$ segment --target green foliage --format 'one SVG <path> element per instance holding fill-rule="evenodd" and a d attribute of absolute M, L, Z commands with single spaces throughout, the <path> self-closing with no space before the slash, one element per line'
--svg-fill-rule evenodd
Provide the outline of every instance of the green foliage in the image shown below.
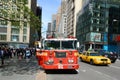
<path fill-rule="evenodd" d="M 31 14 L 30 19 L 30 23 L 31 27 L 36 28 L 34 29 L 39 30 L 40 28 L 41 21 L 40 21 L 39 17 L 35 16 L 32 11 L 31 13 L 30 11 L 30 16 Z"/>
<path fill-rule="evenodd" d="M 20 23 L 23 22 L 24 23 L 25 22 L 29 22 L 30 23 L 30 27 L 32 27 L 36 29 L 40 29 L 40 27 L 41 23 L 39 18 L 30 10 L 26 4 L 28 3 L 28 0 L 16 0 L 18 1 L 14 0 L 13 1 L 12 3 L 11 0 L 5 1 L 7 0 L 3 0 L 2 2 L 1 0 L 2 6 L 2 8 L 0 8 L 0 13 L 1 11 L 0 15 L 0 19 L 4 20 L 9 21 L 11 22 L 13 26 L 15 26 L 19 28 L 21 28 L 21 27 Z"/>
<path fill-rule="evenodd" d="M 11 25 L 18 28 L 21 28 L 20 23 L 19 21 L 11 21 Z"/>

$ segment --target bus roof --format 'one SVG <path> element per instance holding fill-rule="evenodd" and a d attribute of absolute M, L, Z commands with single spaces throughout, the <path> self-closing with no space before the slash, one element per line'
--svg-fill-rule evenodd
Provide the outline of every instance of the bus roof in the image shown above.
<path fill-rule="evenodd" d="M 69 41 L 78 40 L 75 38 L 51 38 L 49 39 L 45 39 L 45 40 L 58 41 Z"/>

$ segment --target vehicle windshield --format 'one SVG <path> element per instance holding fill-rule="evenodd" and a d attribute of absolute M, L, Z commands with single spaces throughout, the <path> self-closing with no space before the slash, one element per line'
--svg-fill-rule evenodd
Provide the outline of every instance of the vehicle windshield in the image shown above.
<path fill-rule="evenodd" d="M 48 50 L 55 49 L 76 49 L 77 41 L 75 40 L 68 40 L 64 41 L 60 40 L 62 41 L 54 40 L 46 40 L 44 43 L 44 48 Z"/>
<path fill-rule="evenodd" d="M 100 54 L 96 53 L 90 53 L 90 56 L 100 56 Z"/>

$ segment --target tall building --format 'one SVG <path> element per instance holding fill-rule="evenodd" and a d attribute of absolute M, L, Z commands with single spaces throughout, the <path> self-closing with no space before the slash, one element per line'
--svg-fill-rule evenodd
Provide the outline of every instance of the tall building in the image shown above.
<path fill-rule="evenodd" d="M 61 5 L 61 16 L 59 26 L 59 37 L 60 35 L 66 37 L 67 35 L 67 20 L 66 9 L 67 1 L 66 0 L 62 0 Z"/>
<path fill-rule="evenodd" d="M 42 8 L 38 6 L 37 5 L 36 15 L 40 20 L 40 22 L 42 22 Z M 41 34 L 41 30 L 42 26 L 41 25 L 42 23 L 40 23 L 39 29 L 37 30 L 37 34 L 38 38 L 37 36 L 37 41 L 41 39 L 42 38 Z"/>
<path fill-rule="evenodd" d="M 52 17 L 51 28 L 52 26 L 52 31 L 55 31 L 56 29 L 56 14 L 53 14 Z"/>
<path fill-rule="evenodd" d="M 32 47 L 34 46 L 35 41 L 37 41 L 38 37 L 36 29 L 33 27 L 31 27 L 30 30 L 29 42 L 29 46 Z M 30 8 L 34 15 L 38 14 L 36 13 L 37 11 L 36 12 L 37 8 L 37 0 L 28 0 L 28 1 Z M 32 21 L 31 20 L 31 22 L 32 22 Z M 30 26 L 31 26 L 31 25 L 30 24 Z"/>
<path fill-rule="evenodd" d="M 61 15 L 61 18 L 59 28 L 59 35 L 66 37 L 67 35 L 67 18 L 65 13 Z"/>
<path fill-rule="evenodd" d="M 46 37 L 52 36 L 52 25 L 50 21 L 48 24 L 47 33 Z"/>
<path fill-rule="evenodd" d="M 67 0 L 62 0 L 61 3 L 61 12 L 62 14 L 66 13 L 66 8 L 67 10 L 66 6 L 67 8 Z"/>
<path fill-rule="evenodd" d="M 66 7 L 67 14 L 66 12 L 67 16 L 67 35 L 71 35 L 74 36 L 74 19 L 75 5 L 75 0 L 67 0 L 67 9 Z"/>
<path fill-rule="evenodd" d="M 77 14 L 82 8 L 82 0 L 75 0 L 75 4 L 74 17 L 74 27 L 73 25 L 74 29 L 74 35 L 76 38 L 76 24 Z"/>
<path fill-rule="evenodd" d="M 67 1 L 66 12 L 67 10 L 66 16 L 67 14 L 67 35 L 71 35 L 75 37 L 76 37 L 76 17 L 77 13 L 81 10 L 82 6 L 81 2 L 82 4 L 82 0 L 65 0 Z"/>
<path fill-rule="evenodd" d="M 118 47 L 116 46 L 119 46 L 116 40 L 116 38 L 118 38 L 120 34 L 120 2 L 117 0 L 82 0 L 82 10 L 79 11 L 77 15 L 77 20 L 76 31 L 76 35 L 82 46 L 83 44 L 86 50 L 89 49 L 101 49 L 113 51 L 117 51 L 119 49 L 117 49 Z"/>
<path fill-rule="evenodd" d="M 61 5 L 58 9 L 58 10 L 56 14 L 56 30 L 54 31 L 59 32 L 60 23 L 61 19 Z"/>
<path fill-rule="evenodd" d="M 5 11 L 10 10 L 8 11 L 9 13 L 10 14 L 5 13 L 7 14 L 1 12 L 0 15 L 0 46 L 5 46 L 15 48 L 28 47 L 30 42 L 31 37 L 30 39 L 30 37 L 33 36 L 29 34 L 31 34 L 30 26 L 29 22 L 24 18 L 29 17 L 28 15 L 23 15 L 24 10 L 23 12 L 21 9 L 21 13 L 18 14 L 20 15 L 17 15 L 14 13 L 11 12 L 17 12 L 17 10 L 19 10 L 17 6 L 13 3 L 20 3 L 20 0 L 0 0 L 0 10 L 5 10 L 3 11 L 7 10 Z M 37 8 L 35 8 L 36 3 L 35 1 L 37 0 L 24 0 L 26 1 L 25 4 L 22 2 L 21 1 L 21 5 L 27 5 L 29 9 L 33 10 Z M 7 17 L 7 19 L 10 19 L 9 15 L 12 14 L 14 14 L 11 16 L 14 16 L 21 21 L 19 22 L 20 28 L 17 27 L 14 22 L 9 21 L 11 20 L 6 20 L 5 17 Z M 20 20 L 25 20 L 24 22 Z M 3 3 L 8 3 L 6 4 Z"/>

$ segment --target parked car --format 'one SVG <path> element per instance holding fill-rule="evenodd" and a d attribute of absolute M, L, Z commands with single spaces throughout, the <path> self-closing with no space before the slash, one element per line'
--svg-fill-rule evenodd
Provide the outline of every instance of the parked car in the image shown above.
<path fill-rule="evenodd" d="M 89 63 L 92 64 L 106 65 L 111 64 L 111 60 L 110 59 L 100 55 L 98 54 L 100 53 L 96 52 L 87 51 L 82 54 L 79 55 L 81 56 L 79 56 L 81 61 L 84 61 Z"/>
<path fill-rule="evenodd" d="M 101 55 L 106 57 L 110 59 L 111 61 L 111 63 L 115 63 L 118 57 L 118 54 L 114 52 L 104 51 L 106 52 L 100 53 Z"/>

